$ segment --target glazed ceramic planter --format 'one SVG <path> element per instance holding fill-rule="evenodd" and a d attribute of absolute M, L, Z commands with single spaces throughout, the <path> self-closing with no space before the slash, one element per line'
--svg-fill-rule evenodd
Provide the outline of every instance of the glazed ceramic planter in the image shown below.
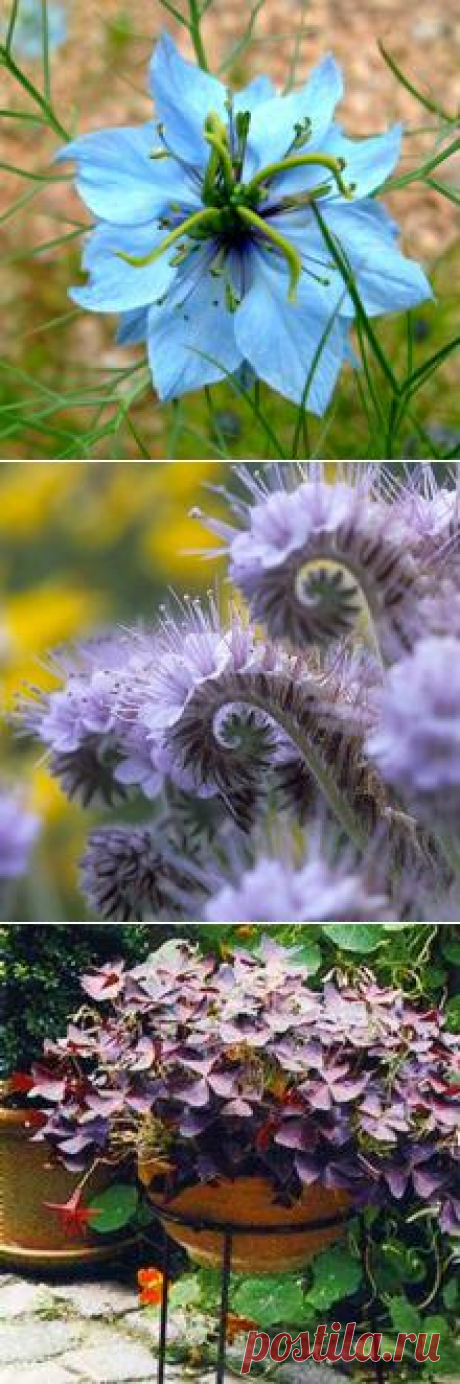
<path fill-rule="evenodd" d="M 0 1109 L 0 1185 L 2 1190 L 0 1232 L 0 1263 L 30 1269 L 64 1271 L 97 1261 L 114 1259 L 114 1251 L 134 1242 L 135 1237 L 113 1235 L 102 1238 L 88 1229 L 74 1241 L 66 1234 L 56 1215 L 45 1206 L 44 1202 L 65 1203 L 76 1189 L 80 1176 L 50 1162 L 50 1150 L 45 1142 L 33 1142 L 30 1137 L 33 1132 L 30 1109 Z M 97 1169 L 86 1185 L 85 1200 L 89 1200 L 97 1191 L 107 1187 L 111 1178 L 104 1169 Z"/>

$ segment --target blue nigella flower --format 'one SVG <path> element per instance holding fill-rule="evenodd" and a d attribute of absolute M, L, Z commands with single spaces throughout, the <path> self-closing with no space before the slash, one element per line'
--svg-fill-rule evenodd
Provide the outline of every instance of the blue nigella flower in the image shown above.
<path fill-rule="evenodd" d="M 330 232 L 338 239 L 352 269 L 367 313 L 373 315 L 411 307 L 432 294 L 420 265 L 404 257 L 397 247 L 394 222 L 372 198 L 399 158 L 401 130 L 397 125 L 383 135 L 356 142 L 345 137 L 332 118 L 343 89 L 340 71 L 332 57 L 325 57 L 300 89 L 280 98 L 267 76 L 258 77 L 239 93 L 231 93 L 216 78 L 182 59 L 169 35 L 162 35 L 151 65 L 151 85 L 157 118 L 141 127 L 116 128 L 80 137 L 58 155 L 77 162 L 77 189 L 98 221 L 85 250 L 83 264 L 89 275 L 89 285 L 72 289 L 72 300 L 94 312 L 121 312 L 120 343 L 147 342 L 153 381 L 162 400 L 219 380 L 245 366 L 293 401 L 300 402 L 321 341 L 324 345 L 308 393 L 308 408 L 320 415 L 326 410 L 341 364 L 350 354 L 347 337 L 355 309 L 328 251 L 314 212 L 318 205 Z"/>
<path fill-rule="evenodd" d="M 41 58 L 43 53 L 43 8 L 41 0 L 20 0 L 13 36 L 13 47 L 16 54 L 25 59 L 37 60 Z M 54 51 L 64 43 L 67 36 L 67 18 L 64 6 L 51 0 L 47 7 L 48 39 L 49 50 Z"/>

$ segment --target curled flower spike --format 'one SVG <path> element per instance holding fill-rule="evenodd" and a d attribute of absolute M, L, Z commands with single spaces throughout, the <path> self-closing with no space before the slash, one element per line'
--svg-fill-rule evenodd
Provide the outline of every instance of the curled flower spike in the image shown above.
<path fill-rule="evenodd" d="M 153 56 L 150 78 L 156 117 L 143 126 L 109 129 L 77 138 L 57 156 L 75 161 L 77 190 L 97 220 L 83 257 L 90 283 L 71 291 L 73 300 L 91 311 L 121 314 L 120 343 L 146 342 L 153 381 L 160 398 L 169 399 L 248 369 L 294 402 L 304 401 L 305 384 L 311 373 L 307 407 L 320 416 L 327 407 L 341 366 L 350 356 L 348 337 L 355 310 L 341 274 L 332 260 L 315 215 L 318 204 L 328 232 L 338 241 L 354 276 L 364 306 L 369 316 L 409 307 L 432 295 L 422 268 L 400 254 L 392 220 L 374 198 L 400 156 L 401 127 L 366 141 L 348 140 L 334 121 L 334 109 L 342 94 L 341 70 L 328 55 L 299 90 L 280 97 L 267 77 L 258 77 L 238 93 L 229 91 L 216 78 L 183 60 L 170 36 L 162 34 Z"/>
<path fill-rule="evenodd" d="M 166 623 L 164 651 L 157 643 L 157 664 L 145 688 L 139 712 L 140 721 L 158 746 L 159 738 L 168 761 L 178 774 L 193 770 L 197 791 L 217 791 L 232 812 L 240 797 L 257 784 L 270 762 L 277 763 L 288 742 L 306 767 L 316 787 L 351 838 L 362 845 L 385 800 L 381 785 L 363 764 L 361 750 L 365 710 L 357 692 L 357 667 L 353 661 L 322 668 L 317 659 L 303 661 L 260 639 L 236 615 L 227 631 L 221 627 L 217 609 L 212 605 L 207 613 L 197 601 L 182 618 Z M 255 744 L 251 745 L 251 733 L 255 733 Z"/>
<path fill-rule="evenodd" d="M 411 525 L 397 505 L 391 505 L 379 488 L 379 469 L 374 466 L 344 464 L 334 482 L 329 484 L 323 464 L 309 463 L 292 467 L 288 465 L 269 467 L 268 476 L 254 476 L 245 468 L 236 468 L 244 496 L 223 489 L 235 520 L 230 524 L 194 511 L 224 542 L 230 561 L 230 575 L 248 602 L 253 619 L 264 621 L 272 638 L 288 638 L 294 646 L 338 640 L 359 627 L 388 659 L 407 641 L 406 627 L 415 601 L 422 591 L 423 569 L 413 550 Z"/>
<path fill-rule="evenodd" d="M 83 888 L 89 904 L 95 911 L 97 917 L 125 922 L 157 920 L 170 917 L 174 911 L 174 890 L 187 887 L 187 862 L 180 861 L 177 846 L 175 859 L 168 844 L 164 824 L 156 824 L 152 829 L 113 827 L 99 829 L 91 833 L 81 867 Z"/>

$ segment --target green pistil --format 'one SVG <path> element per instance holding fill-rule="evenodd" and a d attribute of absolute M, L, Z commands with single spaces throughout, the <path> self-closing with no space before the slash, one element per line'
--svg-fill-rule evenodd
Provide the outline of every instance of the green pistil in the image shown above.
<path fill-rule="evenodd" d="M 307 166 L 317 166 L 326 168 L 331 174 L 343 196 L 350 200 L 352 196 L 352 189 L 346 185 L 342 177 L 342 171 L 344 167 L 344 161 L 325 154 L 305 154 L 303 155 L 294 155 L 268 165 L 257 173 L 246 187 L 246 194 L 249 198 L 262 186 L 278 175 L 298 167 Z"/>
<path fill-rule="evenodd" d="M 204 208 L 189 217 L 177 227 L 157 246 L 150 252 L 143 256 L 136 256 L 120 251 L 116 251 L 116 256 L 134 267 L 146 267 L 156 260 L 175 243 L 181 240 L 184 235 L 201 235 L 202 229 L 207 228 L 211 233 L 219 230 L 220 220 L 220 213 L 214 208 Z"/>
<path fill-rule="evenodd" d="M 257 230 L 277 246 L 284 256 L 288 265 L 290 276 L 288 298 L 291 302 L 295 299 L 296 291 L 301 272 L 301 262 L 300 257 L 292 244 L 279 232 L 259 216 L 251 209 L 245 206 L 240 206 L 237 213 L 244 223 Z"/>
<path fill-rule="evenodd" d="M 211 175 L 215 172 L 221 171 L 227 194 L 231 198 L 235 185 L 235 177 L 233 165 L 228 149 L 221 140 L 218 135 L 207 131 L 204 136 L 206 142 L 210 145 L 218 163 L 213 162 L 212 153 L 206 171 L 203 190 L 204 200 L 214 193 L 214 181 L 207 185 L 207 179 L 208 171 Z"/>

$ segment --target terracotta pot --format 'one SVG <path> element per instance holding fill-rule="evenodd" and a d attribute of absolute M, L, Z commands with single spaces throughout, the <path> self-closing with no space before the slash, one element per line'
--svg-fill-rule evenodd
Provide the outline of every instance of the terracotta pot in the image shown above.
<path fill-rule="evenodd" d="M 313 1230 L 303 1229 L 296 1233 L 235 1234 L 233 1239 L 232 1266 L 236 1271 L 261 1273 L 296 1269 L 340 1236 L 344 1217 L 352 1204 L 347 1192 L 317 1186 L 304 1189 L 300 1198 L 293 1206 L 283 1206 L 276 1202 L 274 1188 L 264 1176 L 245 1176 L 234 1180 L 222 1179 L 217 1183 L 199 1184 L 188 1187 L 166 1203 L 152 1182 L 154 1164 L 139 1163 L 139 1177 L 147 1191 L 151 1203 L 158 1211 L 161 1219 L 161 1208 L 187 1216 L 208 1218 L 219 1224 L 248 1225 L 293 1226 L 300 1222 L 334 1218 L 335 1225 Z M 223 1257 L 224 1232 L 217 1230 L 197 1230 L 181 1222 L 172 1221 L 165 1217 L 162 1221 L 167 1234 L 187 1250 L 193 1260 L 202 1265 L 220 1266 Z"/>
<path fill-rule="evenodd" d="M 95 1261 L 114 1259 L 114 1250 L 135 1242 L 134 1236 L 109 1236 L 102 1238 L 89 1230 L 75 1240 L 69 1239 L 55 1214 L 44 1205 L 45 1201 L 64 1203 L 70 1198 L 81 1176 L 69 1172 L 63 1167 L 50 1165 L 50 1151 L 45 1142 L 32 1143 L 30 1137 L 33 1132 L 30 1109 L 0 1109 L 0 1184 L 2 1191 L 0 1233 L 0 1263 L 43 1269 L 64 1270 Z M 85 1187 L 85 1200 L 106 1187 L 111 1179 L 109 1170 L 97 1169 Z"/>

